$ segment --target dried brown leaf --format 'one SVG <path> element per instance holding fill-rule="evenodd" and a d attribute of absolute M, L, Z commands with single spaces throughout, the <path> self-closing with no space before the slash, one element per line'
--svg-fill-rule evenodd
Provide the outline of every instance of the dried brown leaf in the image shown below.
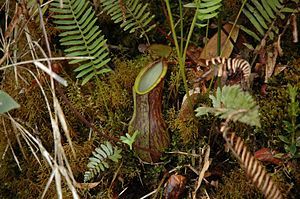
<path fill-rule="evenodd" d="M 175 175 L 170 176 L 170 177 L 167 182 L 165 187 L 164 196 L 165 199 L 176 199 L 180 198 L 180 196 L 184 190 L 186 182 L 186 177 L 184 176 L 175 174 Z"/>
<path fill-rule="evenodd" d="M 205 59 L 205 60 L 218 56 L 217 53 L 218 34 L 216 33 L 208 42 L 206 46 L 204 48 L 200 56 L 201 59 Z M 231 54 L 233 49 L 233 45 L 231 41 L 227 42 L 226 47 L 225 45 L 228 35 L 232 28 L 232 24 L 225 24 L 223 27 L 224 30 L 226 30 L 227 34 L 222 30 L 221 33 L 221 41 L 222 57 L 224 57 L 228 58 Z M 236 42 L 239 32 L 239 28 L 235 26 L 233 30 L 231 35 L 231 39 L 235 42 Z"/>
<path fill-rule="evenodd" d="M 254 155 L 255 158 L 263 162 L 265 162 L 274 164 L 278 165 L 283 162 L 279 159 L 274 157 L 274 156 L 276 153 L 277 152 L 270 150 L 272 149 L 266 148 L 261 148 L 261 149 L 255 152 Z"/>
<path fill-rule="evenodd" d="M 75 186 L 76 188 L 83 189 L 91 189 L 97 186 L 99 186 L 97 185 L 101 182 L 87 183 L 77 183 L 76 181 Z"/>

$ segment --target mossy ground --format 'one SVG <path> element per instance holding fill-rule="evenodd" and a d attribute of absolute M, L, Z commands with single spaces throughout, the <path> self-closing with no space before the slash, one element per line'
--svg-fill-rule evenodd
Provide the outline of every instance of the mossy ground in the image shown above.
<path fill-rule="evenodd" d="M 83 198 L 116 198 L 119 193 L 126 189 L 119 198 L 136 199 L 156 189 L 168 172 L 176 168 L 176 172 L 187 177 L 186 190 L 182 198 L 190 198 L 190 194 L 195 188 L 195 183 L 198 177 L 190 168 L 200 169 L 199 159 L 189 154 L 201 154 L 203 147 L 209 145 L 211 149 L 210 157 L 212 162 L 208 171 L 212 174 L 207 177 L 198 193 L 205 198 L 205 191 L 213 198 L 262 198 L 262 196 L 246 177 L 244 172 L 233 156 L 224 151 L 224 140 L 217 130 L 221 121 L 209 115 L 202 118 L 180 118 L 180 104 L 185 91 L 181 85 L 176 91 L 176 79 L 178 65 L 170 65 L 165 81 L 163 104 L 164 108 L 164 115 L 171 137 L 171 143 L 166 152 L 179 152 L 190 153 L 186 155 L 175 153 L 165 153 L 160 163 L 151 165 L 141 163 L 132 151 L 127 148 L 123 148 L 122 159 L 118 164 L 111 164 L 110 168 L 93 180 L 101 183 L 91 190 L 78 189 L 79 195 Z M 64 91 L 69 101 L 88 121 L 109 134 L 118 137 L 126 133 L 133 111 L 132 87 L 136 76 L 143 66 L 151 62 L 151 57 L 144 55 L 136 56 L 132 59 L 127 58 L 137 54 L 136 50 L 125 54 L 121 49 L 110 64 L 114 72 L 82 87 L 75 80 L 74 73 L 71 66 L 66 64 L 61 74 L 68 80 L 69 86 Z M 231 125 L 237 134 L 243 138 L 252 152 L 264 147 L 275 149 L 280 152 L 284 152 L 283 143 L 278 139 L 278 135 L 287 135 L 284 129 L 283 121 L 289 119 L 287 108 L 289 101 L 287 90 L 287 84 L 300 88 L 300 47 L 292 45 L 287 38 L 284 42 L 285 62 L 288 66 L 284 71 L 269 80 L 266 96 L 262 96 L 260 92 L 261 82 L 255 82 L 251 92 L 260 107 L 261 128 L 255 129 L 242 124 Z M 9 120 L 1 117 L 0 140 L 0 198 L 37 198 L 41 197 L 51 173 L 51 169 L 39 154 L 41 166 L 37 161 L 21 135 L 15 131 Z M 47 150 L 53 154 L 53 139 L 50 121 L 44 98 L 40 89 L 34 82 L 34 78 L 24 69 L 18 71 L 20 76 L 28 81 L 20 81 L 16 87 L 14 71 L 10 69 L 5 72 L 5 78 L 2 82 L 2 89 L 8 93 L 21 105 L 21 109 L 13 110 L 10 114 L 17 119 L 20 123 L 28 128 L 37 130 L 35 136 L 39 137 Z M 72 155 L 71 149 L 64 134 L 62 139 L 64 149 L 77 182 L 82 182 L 87 163 L 92 151 L 106 140 L 97 133 L 90 130 L 72 111 L 66 102 L 58 95 L 61 104 L 70 130 L 70 134 L 76 154 L 76 159 Z M 300 196 L 300 188 L 299 159 L 293 159 L 288 163 L 282 166 L 267 165 L 268 171 L 274 173 L 273 177 L 279 184 L 283 192 L 287 194 L 289 198 L 296 198 Z M 115 41 L 135 50 L 138 45 L 134 37 L 120 35 L 123 41 Z M 53 182 L 44 198 L 56 198 L 56 190 Z M 47 96 L 51 97 L 48 79 L 44 77 L 38 77 L 43 79 L 43 87 Z M 62 191 L 65 198 L 72 198 L 72 194 L 64 182 Z M 226 9 L 238 7 L 235 1 L 226 1 Z M 210 104 L 207 95 L 198 100 L 198 104 Z M 21 172 L 8 145 L 8 139 L 22 170 Z M 160 38 L 155 41 L 166 40 L 157 32 L 150 37 Z M 112 40 L 120 38 L 119 34 L 111 34 Z M 219 183 L 217 187 L 210 185 L 211 180 Z M 161 185 L 158 197 L 163 193 Z M 108 25 L 113 23 L 106 18 Z M 151 9 L 156 10 L 156 6 L 152 5 Z M 34 70 L 29 64 L 27 68 Z M 27 44 L 23 41 L 22 47 Z M 300 93 L 297 99 L 300 101 Z M 294 165 L 289 168 L 288 164 Z"/>
<path fill-rule="evenodd" d="M 209 171 L 220 170 L 222 174 L 216 175 L 219 184 L 217 188 L 206 185 L 206 190 L 217 198 L 262 198 L 260 194 L 249 181 L 242 170 L 231 155 L 224 152 L 222 137 L 216 131 L 218 120 L 210 116 L 205 118 L 188 120 L 179 120 L 179 110 L 173 105 L 165 109 L 165 116 L 172 138 L 172 142 L 168 151 L 179 151 L 191 153 L 199 153 L 199 149 L 208 144 L 211 146 L 211 154 L 212 162 Z M 92 123 L 115 136 L 123 135 L 127 129 L 127 124 L 131 118 L 133 105 L 131 91 L 135 77 L 139 71 L 150 59 L 141 57 L 132 62 L 125 59 L 115 59 L 113 63 L 115 67 L 114 72 L 101 80 L 100 85 L 90 84 L 80 88 L 75 82 L 66 88 L 65 93 L 72 104 L 80 113 Z M 124 194 L 123 198 L 133 198 L 140 197 L 155 189 L 166 172 L 178 166 L 182 167 L 178 172 L 188 177 L 186 194 L 194 189 L 193 183 L 198 178 L 193 172 L 183 165 L 191 165 L 197 169 L 197 158 L 176 154 L 164 154 L 161 164 L 153 165 L 143 165 L 136 158 L 133 152 L 124 151 L 122 161 L 101 174 L 95 181 L 101 181 L 100 185 L 90 191 L 84 190 L 79 190 L 80 195 L 86 198 L 111 198 L 117 193 L 122 191 L 126 187 L 130 187 Z M 233 126 L 239 135 L 245 139 L 252 152 L 262 147 L 269 147 L 283 152 L 283 143 L 279 142 L 278 135 L 285 134 L 282 121 L 289 119 L 286 111 L 289 100 L 286 88 L 287 83 L 300 87 L 298 80 L 300 76 L 299 63 L 295 59 L 293 67 L 287 68 L 284 72 L 271 79 L 266 96 L 261 96 L 256 90 L 256 99 L 260 107 L 262 128 L 255 129 L 239 124 Z M 0 177 L 2 182 L 1 195 L 5 198 L 35 198 L 40 197 L 48 180 L 51 170 L 42 159 L 41 165 L 33 158 L 29 149 L 21 137 L 22 151 L 18 144 L 13 130 L 7 121 L 6 128 L 8 137 L 19 161 L 22 171 L 19 170 L 9 149 L 2 163 Z M 71 136 L 77 156 L 73 157 L 68 143 L 64 137 L 63 144 L 75 177 L 78 182 L 82 182 L 87 162 L 92 150 L 105 140 L 95 132 L 91 132 L 72 112 L 64 101 L 60 98 L 71 132 Z M 38 125 L 39 135 L 48 150 L 52 148 L 52 135 L 42 96 L 38 88 L 34 88 L 23 96 L 17 95 L 18 90 L 8 82 L 3 87 L 22 105 L 21 109 L 13 111 L 12 115 L 14 115 L 28 127 Z M 278 169 L 276 176 L 281 185 L 291 189 L 289 193 L 293 195 L 300 194 L 294 187 L 289 187 L 284 184 L 288 182 L 300 185 L 295 166 L 287 175 L 283 167 L 270 167 L 271 171 Z M 51 185 L 45 198 L 55 198 L 55 186 Z M 64 185 L 63 193 L 67 199 L 72 195 Z M 3 154 L 7 141 L 1 139 L 1 154 Z M 120 169 L 117 174 L 117 178 L 113 180 L 114 173 L 120 165 Z M 138 191 L 130 188 L 131 186 L 140 187 Z M 5 138 L 5 132 L 1 130 L 1 136 Z M 297 165 L 298 161 L 293 159 L 293 164 Z M 168 97 L 166 92 L 164 99 Z M 288 179 L 288 175 L 294 178 Z M 20 73 L 25 76 L 26 72 Z"/>

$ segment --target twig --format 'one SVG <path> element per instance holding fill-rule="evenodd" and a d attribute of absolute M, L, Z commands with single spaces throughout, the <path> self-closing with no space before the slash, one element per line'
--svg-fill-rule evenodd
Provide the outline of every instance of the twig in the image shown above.
<path fill-rule="evenodd" d="M 156 192 L 153 198 L 157 198 L 157 196 L 161 187 L 163 184 L 166 178 L 170 173 L 168 172 L 169 173 L 165 173 L 158 186 L 156 189 Z"/>
<path fill-rule="evenodd" d="M 190 153 L 178 151 L 175 151 L 171 152 L 166 152 L 164 153 L 173 154 L 177 154 L 189 156 L 197 157 L 201 157 L 201 155 L 193 153 Z"/>
<path fill-rule="evenodd" d="M 144 199 L 149 197 L 150 196 L 154 194 L 158 191 L 156 188 L 155 190 L 140 198 L 140 199 Z"/>
<path fill-rule="evenodd" d="M 0 65 L 6 60 L 9 54 L 9 45 L 7 45 L 5 49 L 4 55 L 3 56 L 0 60 Z"/>
<path fill-rule="evenodd" d="M 53 57 L 51 58 L 44 58 L 32 60 L 24 61 L 7 65 L 3 67 L 0 67 L 0 70 L 3 70 L 10 67 L 15 66 L 21 65 L 28 64 L 35 62 L 50 61 L 61 60 L 78 59 L 95 59 L 92 57 Z"/>

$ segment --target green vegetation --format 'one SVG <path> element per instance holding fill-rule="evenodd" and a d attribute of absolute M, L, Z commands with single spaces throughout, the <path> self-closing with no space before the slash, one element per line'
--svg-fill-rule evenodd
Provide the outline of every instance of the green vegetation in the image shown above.
<path fill-rule="evenodd" d="M 299 93 L 300 83 L 300 47 L 294 32 L 300 28 L 298 0 L 257 0 L 253 1 L 235 0 L 148 1 L 144 0 L 87 0 L 19 1 L 9 0 L 0 2 L 0 120 L 0 198 L 209 198 L 298 198 L 300 182 L 300 121 Z M 145 90 L 156 90 L 140 96 L 139 107 L 140 115 L 136 116 L 134 100 L 137 94 L 133 89 L 139 74 L 153 63 L 162 63 L 154 70 L 156 79 L 153 84 L 153 74 L 149 73 L 142 81 Z M 226 62 L 226 67 L 214 55 L 234 58 L 238 56 L 251 64 L 250 87 L 247 91 L 241 90 L 244 78 L 243 67 L 240 62 Z M 129 132 L 132 117 L 139 128 Z M 270 152 L 257 156 L 255 152 L 261 149 Z M 145 133 L 147 126 L 153 133 Z M 185 178 L 171 178 L 178 174 Z M 161 138 L 158 130 L 165 132 Z M 212 63 L 217 59 L 221 64 Z M 148 159 L 141 156 L 145 153 Z"/>

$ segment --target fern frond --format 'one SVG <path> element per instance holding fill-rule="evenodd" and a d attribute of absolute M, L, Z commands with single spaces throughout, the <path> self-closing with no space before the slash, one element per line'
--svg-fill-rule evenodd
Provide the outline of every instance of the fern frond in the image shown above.
<path fill-rule="evenodd" d="M 120 27 L 124 29 L 124 31 L 128 31 L 131 33 L 137 31 L 140 33 L 140 37 L 146 36 L 146 33 L 153 29 L 156 25 L 150 25 L 150 23 L 155 16 L 156 15 L 151 15 L 150 11 L 147 11 L 148 5 L 148 3 L 144 4 L 139 1 L 141 0 L 125 0 L 121 1 L 117 0 L 100 0 L 101 3 L 105 12 L 110 15 L 112 20 L 116 23 L 122 22 L 120 26 Z"/>
<path fill-rule="evenodd" d="M 281 10 L 283 7 L 283 0 L 254 0 L 247 2 L 245 7 L 242 10 L 245 15 L 256 29 L 258 32 L 260 36 L 259 36 L 255 33 L 247 28 L 243 27 L 243 29 L 246 33 L 250 33 L 250 35 L 254 36 L 255 39 L 258 39 L 264 36 L 269 28 L 270 28 L 271 23 L 279 16 L 284 17 L 284 15 L 280 15 Z M 270 31 L 269 36 L 272 40 L 273 35 L 273 31 Z"/>
<path fill-rule="evenodd" d="M 89 162 L 86 166 L 90 169 L 84 173 L 84 182 L 86 182 L 92 179 L 93 178 L 102 171 L 103 171 L 108 168 L 109 168 L 109 163 L 108 165 L 107 160 L 110 160 L 114 162 L 118 162 L 118 160 L 122 157 L 120 153 L 121 153 L 121 149 L 119 149 L 116 147 L 113 148 L 109 141 L 104 144 L 101 144 L 100 147 L 96 148 L 95 151 L 92 152 L 93 156 L 89 158 Z"/>
<path fill-rule="evenodd" d="M 215 17 L 219 14 L 219 10 L 222 5 L 222 0 L 203 0 L 199 3 L 190 3 L 185 5 L 184 7 L 195 8 L 199 7 L 198 8 L 197 17 L 198 21 L 197 24 L 199 27 L 203 27 L 207 26 L 207 20 L 211 19 Z"/>
<path fill-rule="evenodd" d="M 232 86 L 224 86 L 221 91 L 220 87 L 217 90 L 216 96 L 210 95 L 210 99 L 212 100 L 213 104 L 213 108 L 209 107 L 198 107 L 195 111 L 197 112 L 196 116 L 200 116 L 209 113 L 213 113 L 221 118 L 225 119 L 229 119 L 233 121 L 239 121 L 249 125 L 256 126 L 260 127 L 259 115 L 258 111 L 258 107 L 255 102 L 251 95 L 247 92 L 242 91 L 242 89 L 237 85 Z"/>
<path fill-rule="evenodd" d="M 230 149 L 234 155 L 240 161 L 241 165 L 245 168 L 247 175 L 255 186 L 260 189 L 267 199 L 282 199 L 283 197 L 282 193 L 278 187 L 274 182 L 271 177 L 266 170 L 254 156 L 250 152 L 242 139 L 234 133 L 226 134 L 224 131 L 223 136 L 229 146 Z"/>
<path fill-rule="evenodd" d="M 64 31 L 59 35 L 61 37 L 60 42 L 62 46 L 66 46 L 65 52 L 67 56 L 85 56 L 94 57 L 94 59 L 86 60 L 79 59 L 75 60 L 72 60 L 68 63 L 73 64 L 80 63 L 79 67 L 74 70 L 79 73 L 75 78 L 82 78 L 82 85 L 88 82 L 92 78 L 105 73 L 106 73 L 112 70 L 105 65 L 111 60 L 108 56 L 108 52 L 105 38 L 101 35 L 101 31 L 96 24 L 97 19 L 93 10 L 91 6 L 88 1 L 84 0 L 63 0 L 63 8 L 60 7 L 60 0 L 54 0 L 51 4 L 51 11 L 57 13 L 52 17 L 55 19 L 53 23 L 57 24 L 57 28 Z"/>
<path fill-rule="evenodd" d="M 128 145 L 129 145 L 130 149 L 131 150 L 132 150 L 132 146 L 133 144 L 136 140 L 136 139 L 140 133 L 139 131 L 135 131 L 132 136 L 130 134 L 126 133 L 126 136 L 121 136 L 120 139 L 122 142 Z"/>

